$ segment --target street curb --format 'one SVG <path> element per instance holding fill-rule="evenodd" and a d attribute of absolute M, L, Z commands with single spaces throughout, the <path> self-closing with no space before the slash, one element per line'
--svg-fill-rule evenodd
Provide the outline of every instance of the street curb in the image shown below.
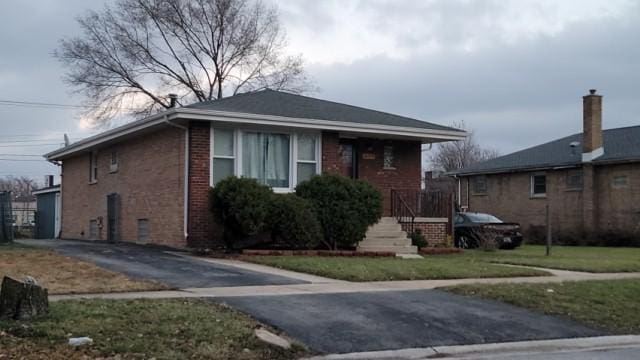
<path fill-rule="evenodd" d="M 374 360 L 397 359 L 406 359 L 447 358 L 451 357 L 460 358 L 475 356 L 491 356 L 528 353 L 541 353 L 551 351 L 578 351 L 635 346 L 640 347 L 640 335 L 628 335 L 624 336 L 609 336 L 578 338 L 527 341 L 483 344 L 468 345 L 438 346 L 422 348 L 413 348 L 394 350 L 363 352 L 343 354 L 333 354 L 308 358 L 305 360 L 357 360 L 370 359 Z"/>

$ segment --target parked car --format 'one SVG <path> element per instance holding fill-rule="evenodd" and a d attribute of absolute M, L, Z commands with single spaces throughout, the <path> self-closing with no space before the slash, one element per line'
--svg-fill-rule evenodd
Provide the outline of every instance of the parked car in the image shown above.
<path fill-rule="evenodd" d="M 523 239 L 519 223 L 506 223 L 494 216 L 489 214 L 470 212 L 456 213 L 454 220 L 455 237 L 454 246 L 462 248 L 475 248 L 479 247 L 483 237 L 495 237 L 497 247 L 501 249 L 513 249 L 521 245 Z"/>

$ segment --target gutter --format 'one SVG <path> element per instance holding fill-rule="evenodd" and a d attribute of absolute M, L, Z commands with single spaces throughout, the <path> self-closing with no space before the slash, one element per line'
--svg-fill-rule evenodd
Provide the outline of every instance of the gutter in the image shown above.
<path fill-rule="evenodd" d="M 149 127 L 164 123 L 169 123 L 169 120 L 177 118 L 208 121 L 216 121 L 234 124 L 250 124 L 315 129 L 321 130 L 406 137 L 427 142 L 432 142 L 456 140 L 463 140 L 468 136 L 468 132 L 448 130 L 360 123 L 328 120 L 297 118 L 256 114 L 226 112 L 211 110 L 201 110 L 185 108 L 176 108 L 142 119 L 85 139 L 45 154 L 45 158 L 50 161 L 61 160 L 61 158 L 86 149 L 91 148 L 104 142 L 117 139 L 122 136 L 130 134 Z"/>
<path fill-rule="evenodd" d="M 185 134 L 184 165 L 184 184 L 183 188 L 184 193 L 183 196 L 184 200 L 183 207 L 183 233 L 186 244 L 188 237 L 188 221 L 189 199 L 189 128 L 185 126 L 173 123 L 169 120 L 167 114 L 164 117 L 164 122 L 171 126 L 181 129 L 185 130 Z"/>

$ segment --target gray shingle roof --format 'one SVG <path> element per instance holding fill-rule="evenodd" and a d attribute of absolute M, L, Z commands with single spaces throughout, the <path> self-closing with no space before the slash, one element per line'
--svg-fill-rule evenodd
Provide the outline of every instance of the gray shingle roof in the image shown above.
<path fill-rule="evenodd" d="M 461 131 L 456 129 L 411 118 L 345 104 L 267 89 L 260 91 L 236 95 L 218 100 L 197 103 L 186 106 L 186 108 L 267 115 L 306 119 L 335 121 L 394 126 L 449 131 Z"/>
<path fill-rule="evenodd" d="M 452 173 L 460 175 L 479 173 L 504 172 L 537 168 L 543 168 L 567 166 L 580 164 L 582 156 L 582 133 L 578 133 L 556 140 L 473 165 Z M 617 161 L 640 160 L 640 126 L 627 127 L 603 130 L 603 139 L 604 154 L 591 162 L 598 163 Z M 578 146 L 572 151 L 571 142 L 579 142 Z"/>

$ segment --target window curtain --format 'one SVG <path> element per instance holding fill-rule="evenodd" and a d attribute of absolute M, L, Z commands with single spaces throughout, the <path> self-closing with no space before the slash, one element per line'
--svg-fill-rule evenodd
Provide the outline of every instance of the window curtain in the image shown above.
<path fill-rule="evenodd" d="M 289 136 L 281 134 L 259 133 L 252 133 L 248 132 L 243 134 L 243 176 L 256 179 L 261 183 L 273 187 L 289 187 Z"/>

